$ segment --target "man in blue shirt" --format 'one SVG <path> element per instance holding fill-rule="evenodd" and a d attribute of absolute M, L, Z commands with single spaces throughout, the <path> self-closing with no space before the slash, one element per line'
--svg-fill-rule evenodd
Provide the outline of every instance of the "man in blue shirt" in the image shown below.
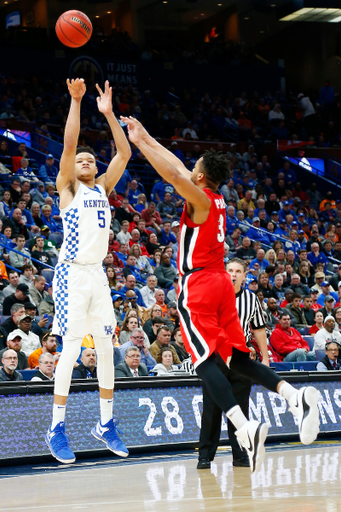
<path fill-rule="evenodd" d="M 141 328 L 135 328 L 132 332 L 129 340 L 125 343 L 119 348 L 120 353 L 123 360 L 125 357 L 125 353 L 127 348 L 131 346 L 135 346 L 140 350 L 141 358 L 141 362 L 147 366 L 154 366 L 156 363 L 155 359 L 151 355 L 146 344 L 145 345 L 144 333 Z"/>
<path fill-rule="evenodd" d="M 171 221 L 166 220 L 163 225 L 165 227 L 161 228 L 161 232 L 158 235 L 158 240 L 161 245 L 169 245 L 177 242 L 175 235 L 171 232 Z"/>
<path fill-rule="evenodd" d="M 39 177 L 44 178 L 52 178 L 55 180 L 57 176 L 58 172 L 58 170 L 56 166 L 54 166 L 54 158 L 52 154 L 48 154 L 46 158 L 46 163 L 41 166 L 39 171 L 38 173 Z"/>
<path fill-rule="evenodd" d="M 275 234 L 279 235 L 279 236 L 287 238 L 289 237 L 289 230 L 285 220 L 280 220 L 278 224 L 278 226 L 275 230 Z"/>
<path fill-rule="evenodd" d="M 307 258 L 311 263 L 311 264 L 315 267 L 317 263 L 323 263 L 324 265 L 325 271 L 326 269 L 326 264 L 328 263 L 328 259 L 325 254 L 320 252 L 320 248 L 318 243 L 314 241 L 311 245 L 311 252 L 308 253 Z"/>
<path fill-rule="evenodd" d="M 156 183 L 153 188 L 152 191 L 152 195 L 155 202 L 165 201 L 164 200 L 165 191 L 166 192 L 170 192 L 172 195 L 174 192 L 174 187 L 163 178 L 162 179 L 162 180 Z"/>
<path fill-rule="evenodd" d="M 270 264 L 268 260 L 265 259 L 265 252 L 262 248 L 257 251 L 257 257 L 252 260 L 250 264 L 249 269 L 250 271 L 253 267 L 259 270 L 259 272 L 264 272 L 267 266 Z"/>
<path fill-rule="evenodd" d="M 323 281 L 321 284 L 322 293 L 318 296 L 317 302 L 322 308 L 325 304 L 325 299 L 327 296 L 331 296 L 335 299 L 335 303 L 339 301 L 338 293 L 334 292 L 335 291 L 330 291 L 330 283 L 327 281 Z"/>
<path fill-rule="evenodd" d="M 290 168 L 290 163 L 289 161 L 285 161 L 283 167 L 279 172 L 278 174 L 283 173 L 285 182 L 288 185 L 293 185 L 297 180 L 297 178 L 295 172 L 291 169 Z"/>
<path fill-rule="evenodd" d="M 128 197 L 129 203 L 133 206 L 137 205 L 138 196 L 143 193 L 144 193 L 144 187 L 135 180 L 130 181 L 130 185 Z"/>
<path fill-rule="evenodd" d="M 226 234 L 229 235 L 233 233 L 234 229 L 238 226 L 239 222 L 238 218 L 235 215 L 235 208 L 232 206 L 228 206 L 227 210 L 226 223 Z"/>
<path fill-rule="evenodd" d="M 129 187 L 132 180 L 131 176 L 128 170 L 126 168 L 124 172 L 123 172 L 122 176 L 118 182 L 115 187 L 116 193 L 124 197 L 128 197 L 129 193 Z"/>
<path fill-rule="evenodd" d="M 25 202 L 27 201 L 22 198 L 20 198 L 17 203 L 17 208 L 19 208 L 22 212 L 22 217 L 25 221 L 26 223 L 25 224 L 28 229 L 30 229 L 32 225 L 35 225 L 35 223 L 32 216 L 30 211 L 26 208 L 27 203 Z M 11 212 L 9 217 L 12 218 L 13 212 L 16 208 L 12 208 Z"/>
<path fill-rule="evenodd" d="M 290 205 L 289 201 L 284 201 L 283 204 L 283 208 L 278 212 L 279 214 L 279 219 L 282 220 L 286 220 L 286 215 L 290 214 L 290 216 L 291 214 L 296 222 L 297 222 L 297 217 L 295 213 L 291 208 L 290 210 Z"/>
<path fill-rule="evenodd" d="M 125 298 L 126 293 L 129 289 L 130 290 L 134 291 L 137 297 L 136 303 L 140 306 L 146 307 L 144 302 L 140 291 L 136 286 L 136 278 L 131 274 L 126 277 L 126 279 L 125 286 L 118 291 L 114 290 L 112 291 L 112 295 L 114 294 L 118 294 Z"/>
<path fill-rule="evenodd" d="M 271 245 L 271 242 L 269 237 L 266 231 L 264 230 L 259 229 L 260 225 L 260 221 L 259 217 L 254 217 L 253 219 L 253 223 L 252 227 L 250 227 L 246 233 L 246 237 L 247 236 L 253 241 L 260 241 L 261 243 Z"/>

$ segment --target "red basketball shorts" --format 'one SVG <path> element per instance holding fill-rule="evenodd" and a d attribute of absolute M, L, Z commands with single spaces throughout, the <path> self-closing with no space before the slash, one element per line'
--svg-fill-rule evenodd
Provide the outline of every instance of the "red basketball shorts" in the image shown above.
<path fill-rule="evenodd" d="M 214 353 L 219 353 L 225 362 L 231 356 L 233 347 L 245 352 L 250 352 L 246 345 L 244 335 L 236 309 L 236 302 L 234 289 L 229 274 L 225 272 L 218 272 L 210 270 L 200 270 L 183 276 L 179 285 L 178 298 L 178 307 L 182 337 L 187 351 L 191 354 L 194 366 L 196 367 Z"/>

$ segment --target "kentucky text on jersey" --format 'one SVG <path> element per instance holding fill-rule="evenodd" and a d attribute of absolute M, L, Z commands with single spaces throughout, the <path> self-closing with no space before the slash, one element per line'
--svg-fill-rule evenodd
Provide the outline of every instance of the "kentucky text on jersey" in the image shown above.
<path fill-rule="evenodd" d="M 110 208 L 109 202 L 105 200 L 97 199 L 91 199 L 87 200 L 84 200 L 84 207 L 87 208 Z"/>

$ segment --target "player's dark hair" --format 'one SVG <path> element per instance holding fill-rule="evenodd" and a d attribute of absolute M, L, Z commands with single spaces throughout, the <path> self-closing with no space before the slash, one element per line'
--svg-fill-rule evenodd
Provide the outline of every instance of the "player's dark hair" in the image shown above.
<path fill-rule="evenodd" d="M 78 146 L 76 150 L 76 155 L 80 154 L 81 153 L 90 153 L 95 159 L 96 161 L 96 155 L 94 151 L 91 147 L 87 146 Z"/>
<path fill-rule="evenodd" d="M 239 258 L 235 257 L 230 259 L 229 260 L 226 265 L 227 266 L 232 263 L 236 263 L 241 265 L 243 267 L 243 271 L 246 272 L 247 268 L 247 265 L 245 261 Z"/>
<path fill-rule="evenodd" d="M 210 182 L 216 186 L 220 184 L 224 180 L 228 180 L 230 176 L 228 162 L 225 156 L 221 151 L 217 152 L 217 151 L 211 149 L 206 151 L 203 156 L 202 163 L 203 170 L 207 182 Z"/>

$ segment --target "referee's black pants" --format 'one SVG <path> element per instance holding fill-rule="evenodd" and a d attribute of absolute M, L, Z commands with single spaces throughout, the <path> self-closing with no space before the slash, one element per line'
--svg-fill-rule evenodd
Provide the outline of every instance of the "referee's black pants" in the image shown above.
<path fill-rule="evenodd" d="M 214 459 L 219 443 L 221 431 L 222 411 L 212 398 L 207 387 L 203 382 L 202 388 L 203 392 L 203 410 L 200 435 L 199 444 L 199 459 L 206 458 L 210 460 Z M 251 388 L 251 380 L 244 377 L 230 370 L 218 354 L 216 360 L 217 366 L 231 384 L 233 394 L 247 419 L 249 415 L 249 399 Z M 226 417 L 228 425 L 228 434 L 232 450 L 234 460 L 243 458 L 247 454 L 240 448 L 235 435 L 236 428 Z"/>

